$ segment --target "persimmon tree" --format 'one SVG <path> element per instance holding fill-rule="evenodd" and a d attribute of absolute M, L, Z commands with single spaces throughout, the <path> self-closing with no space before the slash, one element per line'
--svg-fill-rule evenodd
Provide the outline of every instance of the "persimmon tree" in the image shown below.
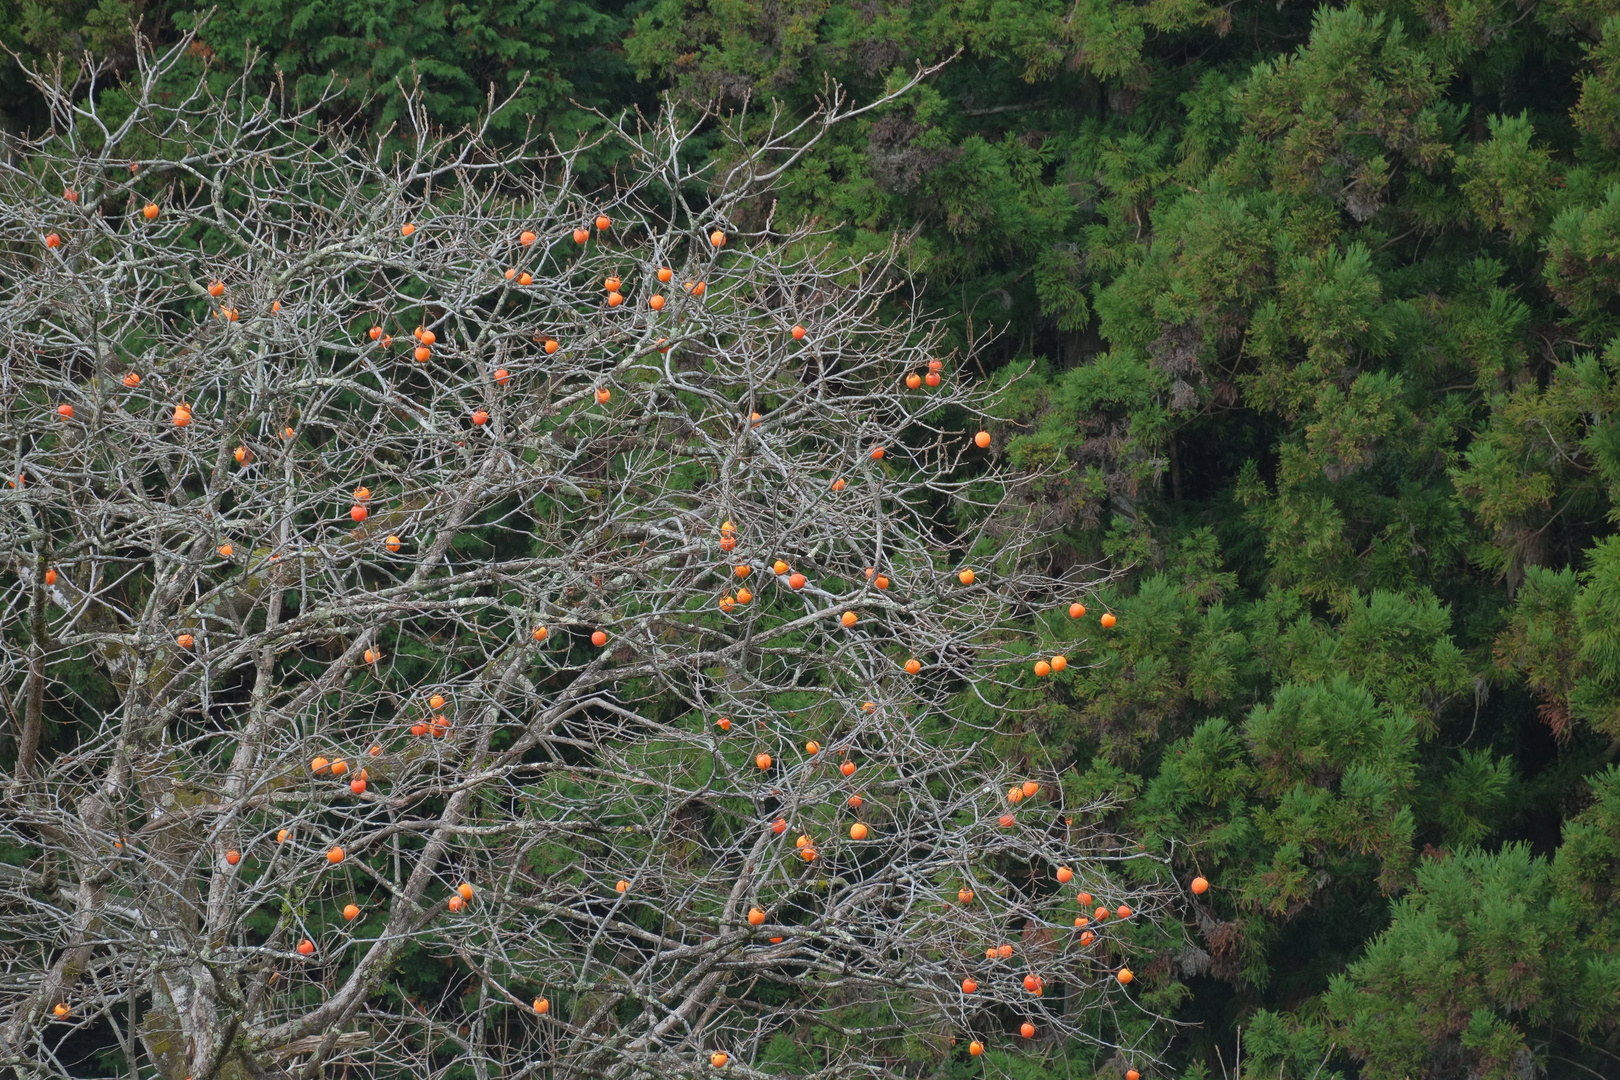
<path fill-rule="evenodd" d="M 45 137 L 6 145 L 0 230 L 0 453 L 9 482 L 0 491 L 0 682 L 7 714 L 0 867 L 0 1063 L 24 1076 L 71 1076 L 90 1047 L 135 1077 L 506 1076 L 868 1075 L 931 1058 L 1080 1041 L 1121 1062 L 1147 1062 L 1163 1035 L 1128 971 L 1171 901 L 1157 856 L 1104 827 L 1105 803 L 1066 799 L 1055 761 L 996 761 L 985 688 L 1029 677 L 1034 617 L 1091 597 L 1106 571 L 1045 567 L 1027 487 L 976 435 L 991 422 L 959 355 L 943 357 L 891 249 L 835 263 L 814 230 L 777 231 L 769 192 L 776 177 L 830 126 L 859 113 L 833 94 L 814 115 L 695 168 L 686 150 L 729 118 L 613 126 L 628 162 L 611 190 L 582 190 L 565 151 L 537 142 L 511 148 L 418 125 L 386 143 L 318 124 L 325 102 L 290 102 L 245 80 L 159 93 L 187 41 L 112 88 L 39 81 L 57 122 Z"/>

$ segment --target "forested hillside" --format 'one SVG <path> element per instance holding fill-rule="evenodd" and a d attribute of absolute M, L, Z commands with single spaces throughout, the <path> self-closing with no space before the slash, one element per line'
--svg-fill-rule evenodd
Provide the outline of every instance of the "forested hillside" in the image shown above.
<path fill-rule="evenodd" d="M 0 37 L 26 64 L 83 47 L 122 63 L 133 17 L 160 42 L 200 25 L 186 77 L 252 72 L 311 97 L 336 74 L 330 118 L 379 131 L 401 122 L 394 80 L 419 80 L 431 119 L 450 127 L 472 122 L 494 94 L 515 96 L 490 129 L 496 141 L 543 129 L 564 149 L 586 142 L 580 175 L 605 185 L 625 163 L 611 141 L 592 142 L 613 115 L 720 104 L 745 133 L 763 131 L 775 108 L 800 117 L 836 82 L 858 107 L 930 65 L 944 65 L 899 99 L 836 128 L 784 173 L 775 194 L 733 208 L 738 228 L 826 227 L 840 258 L 879 254 L 897 238 L 924 309 L 944 319 L 939 355 L 994 395 L 993 462 L 1041 480 L 1017 490 L 1051 575 L 1102 563 L 1120 572 L 1082 614 L 1038 613 L 1039 652 L 1065 654 L 1068 669 L 963 690 L 960 707 L 996 729 L 992 749 L 1009 770 L 1058 775 L 1070 803 L 1109 802 L 1108 826 L 1210 886 L 1139 943 L 1155 958 L 1134 974 L 1166 1063 L 1143 1075 L 1366 1080 L 1620 1076 L 1620 109 L 1620 0 L 1372 0 L 1358 5 L 1267 0 L 862 0 L 460 0 L 241 0 L 212 14 L 185 0 L 23 1 L 0 13 Z M 921 1076 L 1120 1077 L 1130 1062 L 1085 1045 L 1049 1041 L 976 1055 L 916 1045 L 884 1067 Z M 0 75 L 4 126 L 29 131 L 49 120 L 15 66 Z M 819 1035 L 773 1051 L 798 1070 L 815 1069 Z M 735 155 L 708 123 L 685 153 Z"/>

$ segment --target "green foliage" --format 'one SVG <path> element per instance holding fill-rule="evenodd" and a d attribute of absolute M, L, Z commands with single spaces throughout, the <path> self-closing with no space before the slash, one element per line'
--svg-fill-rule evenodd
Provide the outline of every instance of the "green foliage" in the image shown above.
<path fill-rule="evenodd" d="M 1476 851 L 1423 861 L 1411 893 L 1396 903 L 1393 923 L 1331 987 L 1325 999 L 1338 1035 L 1362 1057 L 1368 1080 L 1409 1076 L 1414 1067 L 1438 1069 L 1450 1062 L 1464 1061 L 1473 1075 L 1506 1078 L 1523 1074 L 1524 1064 L 1548 1053 L 1543 1040 L 1552 1035 L 1557 1050 L 1615 1031 L 1620 1010 L 1620 965 L 1609 952 L 1620 928 L 1614 904 L 1616 857 L 1620 852 L 1620 770 L 1612 769 L 1593 780 L 1597 802 L 1571 822 L 1564 843 L 1551 861 L 1532 855 L 1527 845 L 1512 844 L 1495 853 Z"/>

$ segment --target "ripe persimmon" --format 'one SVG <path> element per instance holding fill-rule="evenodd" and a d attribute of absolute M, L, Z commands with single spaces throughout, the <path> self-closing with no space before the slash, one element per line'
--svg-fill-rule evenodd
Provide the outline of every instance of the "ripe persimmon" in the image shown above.
<path fill-rule="evenodd" d="M 1027 781 L 1022 784 L 1021 789 L 1023 796 L 1027 798 L 1033 798 L 1039 791 L 1039 784 L 1033 781 Z"/>
<path fill-rule="evenodd" d="M 624 879 L 620 879 L 616 884 L 615 888 L 618 893 L 626 893 L 629 887 L 629 882 Z"/>
<path fill-rule="evenodd" d="M 858 794 L 852 794 L 846 801 L 848 806 L 853 809 L 859 809 L 864 803 L 863 797 Z"/>
<path fill-rule="evenodd" d="M 720 728 L 723 731 L 729 731 L 732 725 L 730 719 L 727 717 L 721 717 L 716 722 L 716 726 Z"/>
<path fill-rule="evenodd" d="M 607 302 L 610 307 L 615 307 L 619 306 L 623 303 L 624 299 L 623 295 L 616 291 L 608 293 Z"/>
<path fill-rule="evenodd" d="M 349 788 L 354 795 L 362 795 L 365 791 L 368 783 L 366 779 L 358 777 L 350 782 Z"/>
<path fill-rule="evenodd" d="M 847 482 L 842 478 L 837 478 L 832 485 L 832 490 L 835 492 L 840 492 L 844 490 Z"/>
<path fill-rule="evenodd" d="M 229 865 L 234 866 L 239 864 L 241 857 L 239 850 L 232 849 L 226 852 L 225 859 Z"/>
<path fill-rule="evenodd" d="M 73 188 L 66 188 L 63 192 L 63 198 L 70 203 L 77 203 L 79 195 Z"/>
<path fill-rule="evenodd" d="M 522 272 L 518 277 L 517 282 L 519 286 L 526 287 L 532 285 L 533 281 L 532 275 L 527 272 Z"/>
<path fill-rule="evenodd" d="M 1209 888 L 1209 883 L 1207 879 L 1202 876 L 1197 876 L 1190 882 L 1191 891 L 1197 895 L 1203 895 Z"/>
<path fill-rule="evenodd" d="M 124 376 L 122 381 L 125 386 L 132 389 L 138 387 L 141 382 L 141 377 L 138 372 L 131 371 Z"/>
<path fill-rule="evenodd" d="M 840 767 L 840 771 L 843 776 L 848 777 L 853 775 L 857 771 L 857 767 L 854 762 L 848 761 L 844 761 Z"/>
<path fill-rule="evenodd" d="M 356 503 L 351 506 L 350 515 L 351 519 L 357 523 L 363 522 L 367 519 L 369 512 L 366 506 Z"/>
<path fill-rule="evenodd" d="M 801 325 L 795 325 L 791 330 L 792 337 L 796 340 L 802 340 L 806 334 L 806 329 Z"/>
<path fill-rule="evenodd" d="M 64 419 L 71 419 L 75 413 L 72 404 L 63 403 L 58 406 L 56 411 L 58 415 Z"/>
<path fill-rule="evenodd" d="M 612 222 L 608 216 L 604 215 L 599 215 L 595 220 L 595 226 L 598 232 L 605 232 L 611 228 Z"/>
<path fill-rule="evenodd" d="M 983 1054 L 984 1050 L 983 1044 L 977 1040 L 972 1040 L 969 1044 L 968 1050 L 971 1056 L 977 1057 Z"/>
<path fill-rule="evenodd" d="M 805 752 L 812 756 L 820 752 L 822 746 L 817 742 L 812 740 L 805 743 Z"/>
<path fill-rule="evenodd" d="M 62 244 L 62 240 L 58 234 L 53 232 L 49 234 L 45 237 L 45 245 L 50 249 L 54 249 L 59 248 Z"/>
<path fill-rule="evenodd" d="M 453 895 L 448 898 L 447 905 L 448 909 L 453 912 L 458 912 L 462 910 L 466 903 L 460 895 Z"/>
<path fill-rule="evenodd" d="M 880 460 L 884 458 L 885 454 L 885 448 L 882 446 L 878 446 L 873 448 L 870 454 L 871 458 L 875 460 Z"/>
<path fill-rule="evenodd" d="M 607 404 L 611 397 L 611 390 L 605 387 L 595 389 L 595 399 L 598 404 Z"/>
<path fill-rule="evenodd" d="M 331 764 L 331 771 L 333 775 L 338 776 L 344 775 L 349 771 L 349 767 L 346 761 L 342 759 L 336 759 Z"/>
<path fill-rule="evenodd" d="M 535 241 L 536 235 L 533 231 L 525 230 L 520 233 L 519 244 L 526 247 L 532 245 Z"/>
<path fill-rule="evenodd" d="M 723 231 L 717 229 L 711 232 L 709 239 L 712 247 L 719 248 L 725 245 L 727 238 Z"/>
<path fill-rule="evenodd" d="M 604 631 L 598 630 L 593 633 L 591 637 L 592 644 L 597 647 L 605 646 L 608 636 Z"/>
<path fill-rule="evenodd" d="M 1127 985 L 1134 980 L 1134 974 L 1128 967 L 1120 969 L 1116 977 L 1120 984 Z"/>
<path fill-rule="evenodd" d="M 589 231 L 583 228 L 579 228 L 573 231 L 573 238 L 576 243 L 583 245 L 589 240 Z"/>
<path fill-rule="evenodd" d="M 957 896 L 959 902 L 965 905 L 971 903 L 974 895 L 972 890 L 963 887 L 959 889 Z"/>
<path fill-rule="evenodd" d="M 766 753 L 761 753 L 756 756 L 755 761 L 756 766 L 761 770 L 769 770 L 772 764 L 772 759 L 770 755 Z"/>
<path fill-rule="evenodd" d="M 1132 909 L 1127 905 L 1121 904 L 1117 909 L 1115 913 L 1119 919 L 1126 919 L 1130 917 L 1132 913 Z"/>
<path fill-rule="evenodd" d="M 970 568 L 962 570 L 957 576 L 960 583 L 965 586 L 972 585 L 976 579 L 975 572 Z"/>
<path fill-rule="evenodd" d="M 1140 1072 L 1133 1068 L 1127 1070 L 1125 1076 L 1125 1080 L 1140 1080 Z"/>
<path fill-rule="evenodd" d="M 192 634 L 186 633 L 181 633 L 176 639 L 176 644 L 182 649 L 190 649 L 194 644 L 195 640 Z"/>
<path fill-rule="evenodd" d="M 186 427 L 191 423 L 192 417 L 192 412 L 188 406 L 182 404 L 175 407 L 172 418 L 173 425 L 177 427 Z"/>
<path fill-rule="evenodd" d="M 233 554 L 233 546 L 229 543 L 221 544 L 217 549 L 217 553 L 223 558 L 230 559 Z"/>
<path fill-rule="evenodd" d="M 142 213 L 146 220 L 151 221 L 156 219 L 160 213 L 160 209 L 155 203 L 147 203 L 143 208 Z"/>
<path fill-rule="evenodd" d="M 334 846 L 328 851 L 326 856 L 329 864 L 336 865 L 342 862 L 345 857 L 345 853 L 342 847 L 338 846 Z"/>
<path fill-rule="evenodd" d="M 919 674 L 923 666 L 917 658 L 907 659 L 903 669 L 909 674 L 914 675 Z"/>
<path fill-rule="evenodd" d="M 997 956 L 1002 959 L 1010 958 L 1015 950 L 1011 944 L 1003 943 L 997 947 Z"/>
<path fill-rule="evenodd" d="M 414 232 L 416 228 L 412 223 L 407 222 L 401 226 L 401 235 L 404 237 L 410 237 Z"/>
<path fill-rule="evenodd" d="M 398 535 L 390 534 L 385 541 L 385 548 L 391 553 L 397 553 L 401 550 L 402 542 Z"/>
<path fill-rule="evenodd" d="M 306 957 L 313 955 L 315 950 L 313 942 L 308 939 L 303 939 L 297 947 L 297 952 Z"/>
<path fill-rule="evenodd" d="M 796 590 L 802 589 L 806 583 L 806 579 L 804 575 L 796 572 L 791 575 L 788 583 L 791 589 Z"/>
<path fill-rule="evenodd" d="M 533 1008 L 535 1013 L 542 1015 L 546 1014 L 549 1010 L 550 1006 L 549 1000 L 543 997 L 534 999 Z"/>
<path fill-rule="evenodd" d="M 998 821 L 999 826 L 1005 829 L 1014 827 L 1015 823 L 1015 819 L 1013 815 L 1009 813 L 1001 815 Z"/>
<path fill-rule="evenodd" d="M 716 1052 L 710 1055 L 710 1064 L 715 1068 L 722 1068 L 726 1066 L 729 1059 L 727 1054 L 723 1052 Z"/>
<path fill-rule="evenodd" d="M 1082 946 L 1088 946 L 1095 941 L 1095 936 L 1091 931 L 1086 931 L 1081 934 L 1079 941 Z"/>
<path fill-rule="evenodd" d="M 849 834 L 852 840 L 859 841 L 867 839 L 869 830 L 865 824 L 857 822 L 850 827 Z"/>
<path fill-rule="evenodd" d="M 425 363 L 432 357 L 432 352 L 428 347 L 419 345 L 414 349 L 413 354 L 414 359 L 420 363 Z"/>
<path fill-rule="evenodd" d="M 1100 617 L 1100 623 L 1103 628 L 1112 628 L 1117 622 L 1116 617 L 1111 613 L 1106 613 Z"/>
<path fill-rule="evenodd" d="M 53 568 L 48 568 L 45 573 L 44 578 L 46 586 L 54 586 L 58 577 L 57 571 Z"/>
<path fill-rule="evenodd" d="M 216 298 L 221 297 L 226 288 L 221 281 L 215 280 L 208 285 L 207 291 L 210 296 Z"/>
<path fill-rule="evenodd" d="M 1036 1033 L 1035 1025 L 1027 1021 L 1020 1026 L 1020 1033 L 1025 1039 L 1033 1038 Z"/>
<path fill-rule="evenodd" d="M 780 835 L 786 831 L 787 825 L 786 820 L 779 818 L 773 822 L 771 827 L 773 834 Z"/>
<path fill-rule="evenodd" d="M 975 994 L 978 988 L 977 982 L 970 977 L 963 980 L 961 987 L 964 994 Z"/>
<path fill-rule="evenodd" d="M 559 343 L 553 339 L 547 339 L 544 344 L 544 349 L 547 354 L 553 354 L 559 350 Z"/>
<path fill-rule="evenodd" d="M 988 448 L 991 442 L 991 436 L 988 431 L 980 430 L 974 437 L 975 444 L 980 448 Z"/>
<path fill-rule="evenodd" d="M 905 379 L 905 384 L 908 389 L 915 390 L 921 387 L 923 378 L 914 372 L 908 374 Z"/>
<path fill-rule="evenodd" d="M 924 381 L 931 389 L 939 386 L 941 382 L 941 376 L 936 372 L 930 371 L 924 377 Z"/>
<path fill-rule="evenodd" d="M 342 913 L 346 921 L 353 921 L 360 913 L 360 909 L 357 905 L 350 903 L 345 906 Z"/>
<path fill-rule="evenodd" d="M 777 560 L 773 562 L 772 570 L 775 575 L 782 575 L 788 573 L 790 568 L 786 562 L 781 560 Z"/>
<path fill-rule="evenodd" d="M 845 611 L 840 620 L 842 625 L 847 628 L 854 627 L 858 621 L 858 617 L 854 611 Z"/>
<path fill-rule="evenodd" d="M 652 310 L 657 311 L 662 310 L 665 305 L 665 298 L 660 294 L 654 294 L 649 300 L 649 306 Z"/>
<path fill-rule="evenodd" d="M 487 424 L 489 417 L 487 411 L 480 409 L 474 411 L 471 418 L 472 422 L 475 426 L 482 426 Z"/>
<path fill-rule="evenodd" d="M 665 267 L 660 267 L 657 271 L 656 275 L 657 279 L 660 283 L 667 283 L 672 280 L 673 272 L 671 268 Z"/>
<path fill-rule="evenodd" d="M 1033 667 L 1034 673 L 1037 677 L 1045 677 L 1051 673 L 1051 668 L 1050 664 L 1043 660 L 1036 662 Z"/>

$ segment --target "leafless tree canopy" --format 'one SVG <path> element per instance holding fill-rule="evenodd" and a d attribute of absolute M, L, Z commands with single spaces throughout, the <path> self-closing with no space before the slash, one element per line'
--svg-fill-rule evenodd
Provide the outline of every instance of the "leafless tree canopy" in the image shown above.
<path fill-rule="evenodd" d="M 1149 857 L 1098 826 L 1099 807 L 1069 805 L 1053 771 L 1009 775 L 983 748 L 983 693 L 1008 663 L 1029 664 L 1030 614 L 1084 597 L 1098 577 L 1056 582 L 1036 571 L 1015 484 L 973 440 L 986 406 L 911 299 L 891 252 L 836 265 L 814 231 L 777 230 L 767 193 L 782 164 L 849 111 L 838 104 L 733 154 L 725 170 L 689 172 L 675 120 L 620 131 L 631 162 L 612 191 L 582 191 L 566 152 L 495 152 L 474 133 L 414 133 L 402 154 L 319 127 L 317 109 L 254 96 L 246 82 L 171 100 L 156 91 L 171 59 L 149 57 L 119 93 L 51 89 L 59 123 L 44 139 L 7 146 L 0 234 L 1 678 L 13 766 L 0 780 L 0 1062 L 23 1077 L 75 1076 L 65 1045 L 91 1029 L 121 1051 L 129 1077 L 502 1076 L 864 1075 L 919 1059 L 1076 1037 L 1129 1042 L 1153 1022 L 1119 978 L 1136 934 L 1167 902 L 1131 864 Z M 451 971 L 441 993 L 423 994 L 400 974 L 432 957 Z M 1112 913 L 1101 920 L 1075 903 L 1082 889 Z"/>

